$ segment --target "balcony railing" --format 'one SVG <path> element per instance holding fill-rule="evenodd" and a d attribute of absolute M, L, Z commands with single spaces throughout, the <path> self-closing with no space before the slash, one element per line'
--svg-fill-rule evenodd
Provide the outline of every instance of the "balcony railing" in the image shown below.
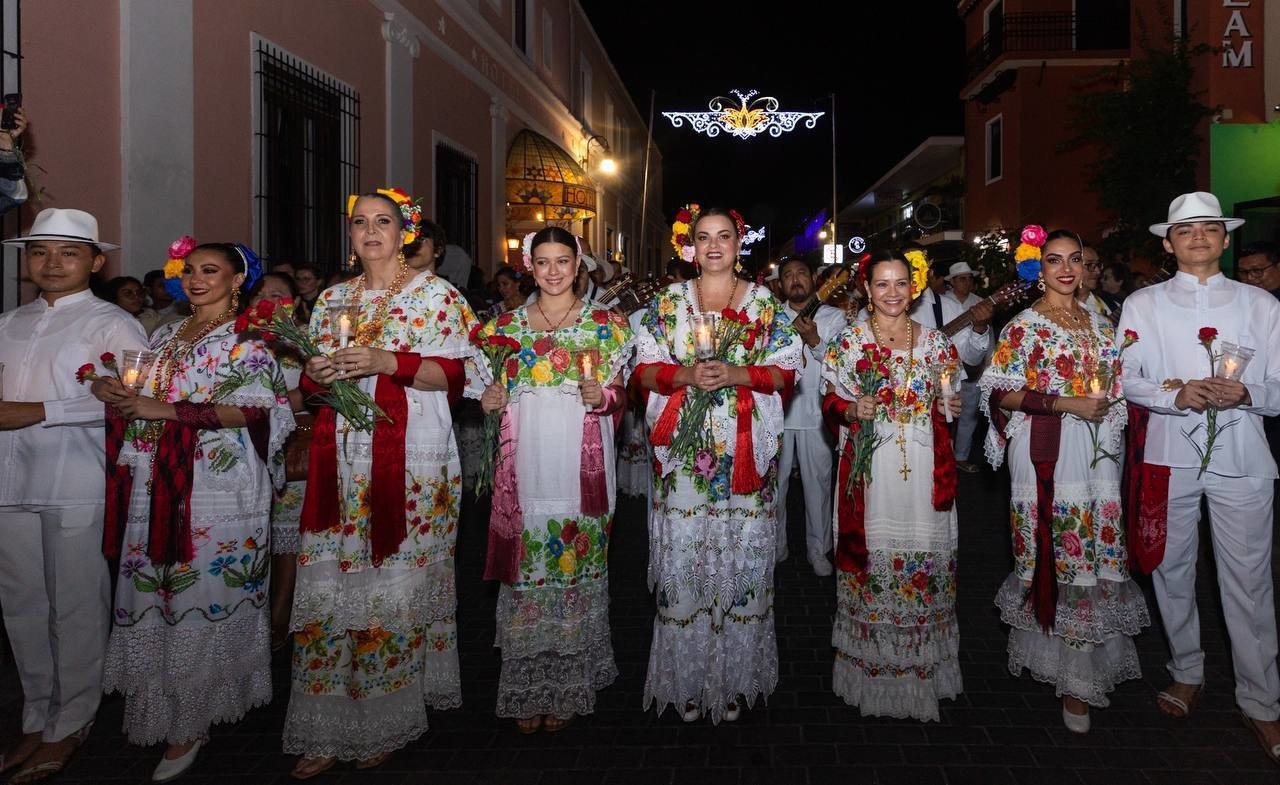
<path fill-rule="evenodd" d="M 1024 52 L 1060 52 L 1129 49 L 1129 25 L 1128 2 L 1118 4 L 1110 13 L 1083 16 L 1070 12 L 1007 13 L 992 20 L 991 30 L 967 54 L 967 78 L 972 79 L 1003 55 Z"/>

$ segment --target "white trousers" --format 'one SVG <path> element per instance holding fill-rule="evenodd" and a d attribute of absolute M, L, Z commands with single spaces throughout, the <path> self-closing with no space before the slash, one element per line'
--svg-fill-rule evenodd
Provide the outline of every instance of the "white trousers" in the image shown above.
<path fill-rule="evenodd" d="M 24 693 L 23 734 L 41 733 L 44 741 L 59 741 L 94 720 L 101 699 L 103 663 L 110 626 L 109 570 L 101 552 L 104 508 L 99 504 L 29 512 L 10 507 L 0 509 L 0 605 Z"/>
<path fill-rule="evenodd" d="M 969 461 L 973 438 L 978 422 L 978 409 L 980 401 L 980 389 L 975 382 L 963 381 L 961 387 L 962 409 L 958 419 L 953 452 L 957 461 Z"/>
<path fill-rule="evenodd" d="M 811 561 L 826 554 L 832 547 L 832 473 L 834 449 L 825 429 L 821 427 L 812 429 L 790 429 L 784 430 L 778 470 L 779 476 L 776 503 L 777 560 L 781 561 L 787 557 L 787 496 L 792 467 L 798 463 L 804 494 L 806 549 Z"/>
<path fill-rule="evenodd" d="M 1168 669 L 1175 681 L 1188 684 L 1204 683 L 1204 661 L 1195 591 L 1201 495 L 1207 496 L 1212 540 L 1220 594 L 1231 647 L 1237 704 L 1251 718 L 1263 720 L 1280 719 L 1280 677 L 1277 670 L 1277 632 L 1273 594 L 1272 559 L 1273 521 L 1273 480 L 1250 477 L 1225 477 L 1208 473 L 1198 480 L 1196 469 L 1172 468 L 1170 479 L 1167 544 L 1164 559 L 1153 574 L 1155 593 L 1172 654 Z"/>

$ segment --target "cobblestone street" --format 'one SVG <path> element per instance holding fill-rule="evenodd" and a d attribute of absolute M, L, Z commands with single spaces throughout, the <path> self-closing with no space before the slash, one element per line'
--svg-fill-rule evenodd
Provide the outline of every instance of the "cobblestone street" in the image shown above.
<path fill-rule="evenodd" d="M 499 659 L 492 646 L 495 587 L 480 580 L 486 531 L 474 505 L 466 511 L 459 546 L 459 618 L 464 708 L 431 715 L 432 730 L 373 772 L 339 764 L 315 783 L 501 783 L 608 784 L 827 783 L 1179 783 L 1276 783 L 1280 771 L 1266 759 L 1234 709 L 1229 658 L 1219 608 L 1209 594 L 1213 578 L 1210 563 L 1201 558 L 1201 608 L 1208 661 L 1208 693 L 1192 719 L 1179 722 L 1165 717 L 1155 708 L 1154 693 L 1165 685 L 1165 647 L 1158 626 L 1137 639 L 1145 678 L 1119 687 L 1108 710 L 1093 712 L 1093 733 L 1079 738 L 1065 731 L 1052 689 L 1006 672 L 1005 640 L 991 599 L 1009 567 L 1004 476 L 985 472 L 960 477 L 960 614 L 964 694 L 944 707 L 941 724 L 863 718 L 832 694 L 830 630 L 834 604 L 833 580 L 814 577 L 804 559 L 798 526 L 792 526 L 791 559 L 777 570 L 776 614 L 781 676 L 777 692 L 733 724 L 683 723 L 671 710 L 661 716 L 640 709 L 653 609 L 644 581 L 647 536 L 641 503 L 621 502 L 612 550 L 612 629 L 620 678 L 599 696 L 598 711 L 559 733 L 524 736 L 492 715 Z M 280 733 L 287 701 L 287 659 L 282 653 L 275 661 L 275 700 L 234 726 L 219 726 L 184 783 L 285 783 L 293 760 L 280 752 Z M 120 732 L 123 700 L 113 695 L 105 700 L 91 738 L 58 783 L 145 782 L 161 750 L 129 746 Z M 0 732 L 7 739 L 17 732 L 20 703 L 15 674 L 6 652 L 0 683 Z M 795 511 L 801 497 L 796 486 L 791 499 Z"/>

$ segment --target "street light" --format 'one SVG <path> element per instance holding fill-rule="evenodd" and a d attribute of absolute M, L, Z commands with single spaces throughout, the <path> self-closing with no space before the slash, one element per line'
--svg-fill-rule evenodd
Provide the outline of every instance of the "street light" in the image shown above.
<path fill-rule="evenodd" d="M 591 142 L 598 143 L 605 157 L 599 161 L 599 171 L 604 174 L 609 175 L 614 175 L 617 171 L 617 163 L 612 157 L 610 148 L 607 139 L 601 134 L 595 134 L 587 139 L 586 152 L 583 162 L 584 169 L 588 168 Z"/>

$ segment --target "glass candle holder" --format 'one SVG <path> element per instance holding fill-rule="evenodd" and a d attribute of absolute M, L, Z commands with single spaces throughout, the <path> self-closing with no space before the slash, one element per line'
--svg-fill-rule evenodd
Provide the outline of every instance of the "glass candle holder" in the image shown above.
<path fill-rule="evenodd" d="M 1107 389 L 1108 385 L 1101 375 L 1097 374 L 1093 374 L 1087 379 L 1085 397 L 1093 399 L 1105 399 L 1107 396 Z"/>
<path fill-rule="evenodd" d="M 712 312 L 705 312 L 693 315 L 692 326 L 696 360 L 703 361 L 713 359 L 716 354 L 717 329 L 720 315 Z"/>
<path fill-rule="evenodd" d="M 4 364 L 0 362 L 0 401 L 4 401 L 3 388 L 3 378 Z"/>
<path fill-rule="evenodd" d="M 121 383 L 126 387 L 136 392 L 140 391 L 145 383 L 156 358 L 156 353 L 148 350 L 136 350 L 126 349 L 121 352 L 122 359 L 119 366 Z"/>
<path fill-rule="evenodd" d="M 331 333 L 339 349 L 347 348 L 355 334 L 358 324 L 359 309 L 356 303 L 346 300 L 335 300 L 327 304 L 326 309 L 329 313 Z"/>
<path fill-rule="evenodd" d="M 959 368 L 951 364 L 934 365 L 931 370 L 933 384 L 938 396 L 947 403 L 959 394 L 961 382 Z M 953 417 L 949 405 L 944 405 L 944 412 L 947 423 L 953 422 Z"/>
<path fill-rule="evenodd" d="M 600 352 L 596 349 L 580 350 L 575 355 L 575 362 L 579 372 L 579 376 L 580 380 L 584 381 L 589 379 L 594 380 L 599 380 L 600 368 Z"/>
<path fill-rule="evenodd" d="M 1254 354 L 1254 349 L 1231 343 L 1226 342 L 1222 343 L 1222 351 L 1218 361 L 1215 377 L 1233 380 L 1241 380 L 1247 366 Z"/>

